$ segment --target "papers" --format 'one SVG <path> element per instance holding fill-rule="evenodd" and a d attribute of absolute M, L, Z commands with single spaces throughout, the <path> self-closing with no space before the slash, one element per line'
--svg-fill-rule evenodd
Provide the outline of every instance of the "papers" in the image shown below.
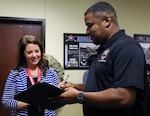
<path fill-rule="evenodd" d="M 64 92 L 64 90 L 53 85 L 51 85 L 45 82 L 40 82 L 38 83 L 37 83 L 26 90 L 20 93 L 15 95 L 14 98 L 14 99 L 25 102 L 38 107 L 45 109 L 49 109 L 54 110 L 60 107 L 65 105 L 66 104 L 56 102 L 55 104 L 52 99 L 52 98 L 59 95 Z"/>

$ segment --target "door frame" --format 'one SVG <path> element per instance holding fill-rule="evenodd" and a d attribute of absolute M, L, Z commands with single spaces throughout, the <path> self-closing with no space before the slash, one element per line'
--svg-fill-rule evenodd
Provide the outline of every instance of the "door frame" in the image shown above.
<path fill-rule="evenodd" d="M 19 23 L 20 25 L 20 23 L 24 24 L 28 23 L 26 24 L 31 24 L 29 23 L 34 24 L 40 24 L 41 26 L 41 40 L 43 44 L 45 50 L 45 19 L 39 18 L 28 18 L 14 17 L 4 17 L 0 16 L 0 22 L 3 23 Z"/>

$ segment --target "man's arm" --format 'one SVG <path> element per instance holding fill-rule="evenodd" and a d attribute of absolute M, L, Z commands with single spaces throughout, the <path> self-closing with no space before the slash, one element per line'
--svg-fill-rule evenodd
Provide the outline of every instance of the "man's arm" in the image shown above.
<path fill-rule="evenodd" d="M 136 96 L 136 89 L 132 88 L 110 88 L 103 91 L 95 92 L 84 92 L 83 95 L 85 102 L 87 102 L 99 108 L 118 108 L 129 107 L 134 103 Z M 59 97 L 63 98 L 63 102 L 70 103 L 75 103 L 73 102 L 78 100 L 76 100 L 77 96 L 81 91 L 78 90 L 74 88 L 70 87 L 65 89 L 67 91 L 60 95 L 62 96 Z"/>
<path fill-rule="evenodd" d="M 84 97 L 85 101 L 90 102 L 88 103 L 92 104 L 97 107 L 102 108 L 114 108 L 129 107 L 134 103 L 136 96 L 136 90 L 133 88 L 110 88 L 103 91 L 97 92 L 86 92 L 84 93 Z"/>

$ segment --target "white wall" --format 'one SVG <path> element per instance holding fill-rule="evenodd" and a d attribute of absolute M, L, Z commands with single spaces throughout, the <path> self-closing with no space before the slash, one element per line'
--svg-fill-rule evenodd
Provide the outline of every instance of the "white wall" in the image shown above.
<path fill-rule="evenodd" d="M 85 11 L 88 7 L 94 3 L 100 0 L 0 0 L 0 16 L 14 17 L 31 18 L 42 18 L 46 19 L 46 53 L 50 54 L 57 58 L 59 62 L 63 65 L 63 33 L 85 33 L 86 28 L 84 24 L 84 19 L 83 15 Z M 150 10 L 150 1 L 148 0 L 103 0 L 110 3 L 114 6 L 116 10 L 118 15 L 118 19 L 120 23 L 120 27 L 126 29 L 126 33 L 130 35 L 132 37 L 134 33 L 143 34 L 150 34 L 150 22 L 149 24 L 150 18 L 149 12 Z M 82 116 L 82 106 L 78 104 L 74 104 L 76 105 L 68 105 L 64 107 L 57 110 L 57 112 L 58 116 Z M 76 82 L 80 82 L 82 81 L 82 77 L 84 70 L 66 70 L 65 73 L 70 75 L 70 77 L 69 81 Z"/>

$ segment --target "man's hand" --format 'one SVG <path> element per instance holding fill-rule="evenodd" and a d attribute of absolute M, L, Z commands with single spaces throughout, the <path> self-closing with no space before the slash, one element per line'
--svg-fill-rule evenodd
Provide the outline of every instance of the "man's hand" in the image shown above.
<path fill-rule="evenodd" d="M 68 104 L 76 103 L 77 102 L 77 98 L 76 100 L 78 94 L 81 92 L 76 89 L 72 87 L 67 87 L 69 88 L 65 88 L 65 92 L 60 95 L 60 99 L 61 97 L 63 101 L 64 102 Z"/>
<path fill-rule="evenodd" d="M 59 101 L 59 103 L 68 104 L 77 103 L 77 99 L 76 101 L 77 95 L 81 92 L 76 89 L 72 87 L 68 87 L 68 88 L 63 89 L 66 91 L 64 92 L 59 96 L 55 97 L 53 100 L 54 103 L 58 103 Z"/>
<path fill-rule="evenodd" d="M 85 84 L 80 83 L 82 84 L 76 84 L 71 82 L 67 82 L 63 83 L 65 82 L 60 82 L 58 86 L 63 89 L 70 87 L 74 88 L 81 91 L 84 91 L 85 85 Z"/>
<path fill-rule="evenodd" d="M 74 84 L 71 82 L 65 82 L 65 84 L 62 80 L 62 82 L 60 82 L 58 86 L 63 89 L 70 87 L 73 87 L 74 89 Z"/>

